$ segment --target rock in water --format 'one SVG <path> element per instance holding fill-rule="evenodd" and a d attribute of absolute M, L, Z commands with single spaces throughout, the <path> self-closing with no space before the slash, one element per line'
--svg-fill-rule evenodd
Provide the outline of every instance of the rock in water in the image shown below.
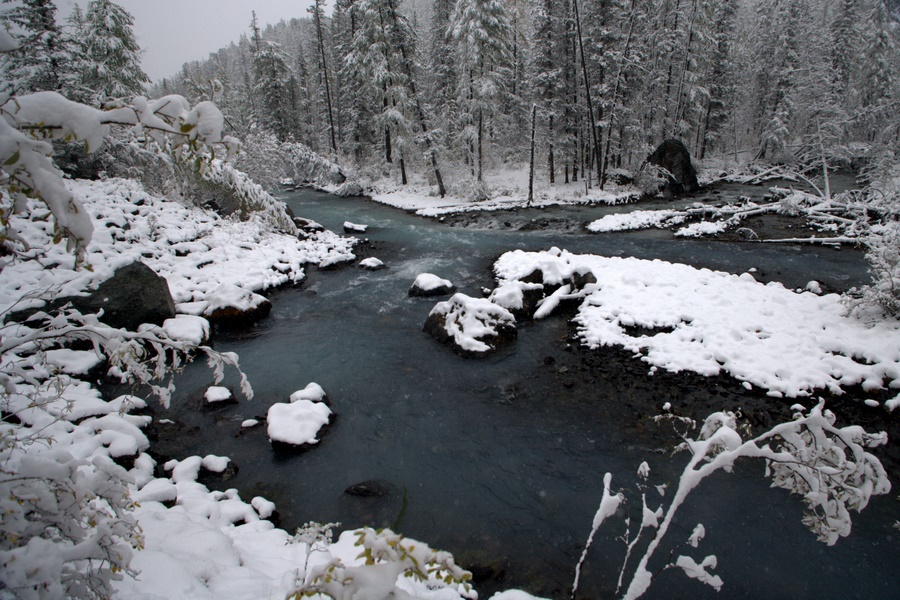
<path fill-rule="evenodd" d="M 691 162 L 689 151 L 681 141 L 673 139 L 665 140 L 648 158 L 647 162 L 667 170 L 671 175 L 663 189 L 664 193 L 668 196 L 676 195 L 682 193 L 692 193 L 699 189 L 696 171 Z"/>
<path fill-rule="evenodd" d="M 373 479 L 358 483 L 350 486 L 344 490 L 344 494 L 361 497 L 384 497 L 390 495 L 393 486 L 386 481 Z"/>
<path fill-rule="evenodd" d="M 143 323 L 162 325 L 165 320 L 176 317 L 174 301 L 165 278 L 158 275 L 142 262 L 136 261 L 115 271 L 111 277 L 100 284 L 97 289 L 87 297 L 71 298 L 73 306 L 83 313 L 95 313 L 102 309 L 104 313 L 100 320 L 110 326 L 134 331 Z"/>

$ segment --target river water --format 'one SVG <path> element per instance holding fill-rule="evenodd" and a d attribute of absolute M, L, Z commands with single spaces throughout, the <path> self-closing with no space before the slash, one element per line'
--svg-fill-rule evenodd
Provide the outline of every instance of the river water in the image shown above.
<path fill-rule="evenodd" d="M 467 567 L 475 567 L 482 596 L 514 586 L 552 598 L 566 597 L 601 494 L 603 473 L 612 472 L 614 486 L 630 489 L 632 510 L 641 507 L 634 474 L 642 460 L 651 464 L 651 483 L 672 482 L 685 457 L 667 455 L 674 436 L 641 436 L 635 417 L 665 402 L 720 395 L 734 399 L 745 393 L 736 382 L 707 384 L 700 378 L 654 380 L 627 358 L 613 357 L 601 369 L 582 367 L 585 353 L 572 346 L 565 317 L 521 325 L 514 347 L 486 359 L 463 359 L 422 333 L 422 324 L 438 299 L 409 298 L 407 291 L 416 275 L 427 271 L 452 280 L 459 290 L 474 296 L 493 286 L 491 264 L 502 252 L 517 248 L 536 250 L 557 246 L 575 252 L 662 259 L 739 273 L 755 267 L 758 277 L 800 287 L 813 278 L 838 291 L 866 281 L 866 270 L 858 251 L 676 239 L 668 232 L 651 231 L 600 235 L 560 231 L 450 227 L 368 201 L 302 190 L 284 196 L 294 212 L 338 231 L 345 220 L 370 226 L 357 255 L 382 258 L 388 268 L 372 273 L 353 264 L 334 271 L 312 271 L 304 284 L 270 293 L 274 307 L 269 318 L 243 331 L 220 331 L 213 342 L 218 350 L 238 352 L 256 393 L 254 400 L 216 409 L 204 408 L 201 397 L 210 375 L 202 366 L 186 370 L 170 409 L 156 414 L 175 423 L 156 426 L 154 450 L 173 457 L 210 453 L 232 457 L 240 470 L 228 481 L 209 480 L 212 487 L 237 487 L 246 499 L 260 494 L 277 503 L 282 525 L 290 530 L 307 521 L 340 521 L 345 528 L 391 526 L 409 536 L 450 551 Z M 674 544 L 684 542 L 698 522 L 704 523 L 708 538 L 690 554 L 698 560 L 716 553 L 726 598 L 787 597 L 887 597 L 899 590 L 897 532 L 890 526 L 899 516 L 896 499 L 881 497 L 854 519 L 854 534 L 828 549 L 801 525 L 801 500 L 767 487 L 762 465 L 750 463 L 706 481 L 689 500 L 669 537 Z M 325 389 L 337 418 L 316 447 L 302 453 L 284 453 L 271 448 L 263 420 L 268 408 L 314 380 Z M 622 561 L 625 510 L 601 529 L 583 572 L 583 597 L 610 597 Z M 659 576 L 648 598 L 723 597 L 671 569 Z M 579 207 L 497 215 L 498 222 L 548 219 L 589 220 L 630 207 Z M 388 496 L 363 499 L 342 493 L 351 484 L 374 479 L 386 481 Z M 242 431 L 242 420 L 260 417 L 261 426 Z M 725 194 L 759 193 L 760 188 L 730 188 Z M 647 501 L 654 506 L 662 500 L 652 488 Z"/>

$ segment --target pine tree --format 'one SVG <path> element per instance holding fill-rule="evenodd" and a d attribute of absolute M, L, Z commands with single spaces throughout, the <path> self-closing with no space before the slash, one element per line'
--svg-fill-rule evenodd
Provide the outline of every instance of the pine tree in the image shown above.
<path fill-rule="evenodd" d="M 288 64 L 289 59 L 276 42 L 259 39 L 253 59 L 253 68 L 255 84 L 253 90 L 257 99 L 258 117 L 260 124 L 274 133 L 281 139 L 285 140 L 290 137 L 295 127 L 295 119 L 292 104 L 296 103 L 296 81 L 290 71 Z"/>
<path fill-rule="evenodd" d="M 4 81 L 4 93 L 17 94 L 44 91 L 62 91 L 69 73 L 67 68 L 70 51 L 66 44 L 66 40 L 56 22 L 56 7 L 53 0 L 3 0 L 5 7 L 0 19 L 3 26 L 19 38 L 19 48 L 12 52 L 4 54 L 0 68 Z"/>
<path fill-rule="evenodd" d="M 141 94 L 149 78 L 139 65 L 141 51 L 133 32 L 133 17 L 120 6 L 109 0 L 91 0 L 88 4 L 85 20 L 85 37 L 83 41 L 84 52 L 89 62 L 89 69 L 85 76 L 84 85 L 93 91 L 93 104 L 102 104 L 110 100 L 126 98 Z"/>
<path fill-rule="evenodd" d="M 473 170 L 477 184 L 475 192 L 476 197 L 484 197 L 483 176 L 485 147 L 490 141 L 485 139 L 486 122 L 497 116 L 496 111 L 506 93 L 512 55 L 510 42 L 512 29 L 502 3 L 497 0 L 458 0 L 450 27 L 456 47 L 456 55 L 458 68 L 457 101 L 459 108 L 460 129 L 459 138 Z"/>

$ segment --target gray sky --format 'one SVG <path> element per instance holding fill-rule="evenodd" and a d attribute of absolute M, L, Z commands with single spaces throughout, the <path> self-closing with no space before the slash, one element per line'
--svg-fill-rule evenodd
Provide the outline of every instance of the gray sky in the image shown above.
<path fill-rule="evenodd" d="M 142 66 L 153 81 L 175 74 L 185 62 L 206 58 L 209 53 L 238 40 L 240 35 L 249 31 L 251 11 L 255 10 L 261 26 L 276 23 L 280 20 L 307 16 L 306 10 L 313 0 L 113 0 L 133 15 L 135 22 L 134 29 L 138 42 L 144 51 Z M 56 0 L 60 21 L 67 16 L 76 0 Z M 84 9 L 88 0 L 77 0 Z M 327 2 L 326 13 L 330 13 L 331 2 Z"/>

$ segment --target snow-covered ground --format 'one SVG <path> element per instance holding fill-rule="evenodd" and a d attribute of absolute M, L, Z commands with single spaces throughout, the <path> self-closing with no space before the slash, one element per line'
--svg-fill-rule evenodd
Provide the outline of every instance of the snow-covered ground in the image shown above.
<path fill-rule="evenodd" d="M 449 214 L 474 211 L 496 211 L 532 207 L 537 208 L 551 206 L 605 204 L 615 205 L 635 201 L 639 194 L 633 187 L 620 187 L 610 183 L 604 191 L 594 187 L 586 188 L 585 183 L 581 181 L 564 184 L 559 174 L 560 182 L 550 186 L 543 179 L 535 182 L 534 201 L 528 204 L 528 173 L 526 168 L 492 170 L 484 177 L 489 200 L 473 201 L 471 191 L 464 185 L 450 185 L 447 195 L 443 198 L 438 195 L 436 187 L 421 181 L 413 181 L 407 186 L 396 185 L 386 179 L 370 185 L 370 197 L 377 202 L 416 213 L 422 216 L 436 217 Z M 468 176 L 463 174 L 461 180 L 467 180 Z M 449 182 L 450 178 L 445 174 L 445 180 Z M 452 177 L 455 181 L 461 177 Z"/>
<path fill-rule="evenodd" d="M 774 397 L 806 397 L 823 388 L 839 394 L 843 388 L 860 384 L 868 392 L 888 390 L 894 397 L 886 402 L 892 410 L 900 401 L 900 323 L 891 319 L 867 322 L 850 315 L 840 296 L 790 290 L 777 283 L 761 284 L 749 273 L 735 275 L 656 260 L 571 254 L 555 248 L 544 252 L 509 251 L 494 264 L 500 285 L 525 278 L 536 271 L 542 273 L 544 285 L 561 286 L 572 279 L 572 274 L 591 272 L 597 281 L 569 294 L 581 304 L 575 319 L 583 342 L 590 347 L 619 346 L 635 353 L 635 357 L 649 364 L 651 373 L 658 368 L 674 371 L 688 370 L 707 376 L 728 373 L 748 386 L 760 387 Z"/>

